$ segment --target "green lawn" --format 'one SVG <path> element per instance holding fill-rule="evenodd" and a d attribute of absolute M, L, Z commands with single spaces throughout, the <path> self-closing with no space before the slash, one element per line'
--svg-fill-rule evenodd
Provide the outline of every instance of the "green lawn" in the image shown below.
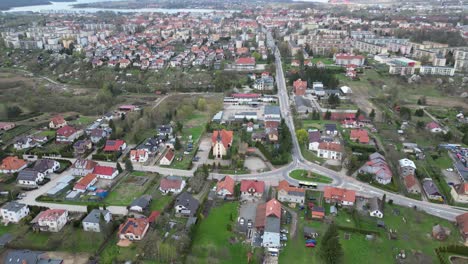
<path fill-rule="evenodd" d="M 444 170 L 448 168 L 452 168 L 453 166 L 453 162 L 451 158 L 449 157 L 447 152 L 442 152 L 440 157 L 434 160 L 434 165 L 435 165 L 442 170 Z"/>
<path fill-rule="evenodd" d="M 116 261 L 122 262 L 122 263 L 129 260 L 135 260 L 136 258 L 136 246 L 137 245 L 133 244 L 129 247 L 120 247 L 116 245 L 118 243 L 118 239 L 116 235 L 115 235 L 113 239 L 110 240 L 100 255 L 99 263 L 113 263 Z"/>
<path fill-rule="evenodd" d="M 31 130 L 32 128 L 33 127 L 20 125 L 15 127 L 14 128 L 3 133 L 0 138 L 4 141 L 2 142 L 6 142 L 18 136 Z"/>
<path fill-rule="evenodd" d="M 139 197 L 144 193 L 151 181 L 152 177 L 156 177 L 153 175 L 147 174 L 143 172 L 132 172 L 132 174 L 127 176 L 118 183 L 118 186 L 113 189 L 105 200 L 105 203 L 111 205 L 117 205 L 126 206 L 130 205 L 132 201 Z M 142 186 L 136 183 L 136 176 L 144 176 L 148 177 L 148 181 Z"/>
<path fill-rule="evenodd" d="M 306 146 L 301 145 L 301 152 L 304 158 L 309 161 L 320 164 L 323 164 L 325 161 L 326 160 L 322 158 L 317 156 L 315 153 L 309 150 L 308 149 Z"/>
<path fill-rule="evenodd" d="M 155 191 L 157 192 L 153 197 L 153 201 L 151 202 L 150 209 L 152 211 L 162 211 L 175 197 L 171 195 L 162 195 L 159 191 Z"/>
<path fill-rule="evenodd" d="M 79 118 L 70 122 L 70 124 L 77 125 L 87 125 L 93 123 L 96 119 L 96 117 L 86 116 L 80 116 Z"/>
<path fill-rule="evenodd" d="M 334 181 L 330 178 L 326 176 L 311 172 L 311 174 L 309 177 L 309 172 L 305 170 L 301 169 L 297 169 L 290 172 L 289 176 L 297 180 L 302 181 L 306 181 L 324 183 L 331 183 Z"/>
<path fill-rule="evenodd" d="M 56 133 L 56 131 L 54 130 L 43 130 L 45 131 L 40 131 L 42 132 L 38 133 L 38 135 L 43 136 L 47 136 L 49 138 L 55 137 Z"/>
<path fill-rule="evenodd" d="M 247 254 L 251 247 L 241 243 L 242 239 L 241 237 L 237 242 L 231 244 L 229 240 L 237 236 L 233 231 L 229 231 L 227 226 L 230 225 L 234 228 L 235 220 L 237 219 L 239 202 L 229 202 L 215 208 L 212 208 L 209 214 L 205 219 L 201 219 L 201 223 L 199 225 L 193 238 L 191 258 L 195 258 L 200 263 L 209 263 L 209 259 L 217 259 L 217 263 L 231 264 L 246 263 L 247 261 Z"/>

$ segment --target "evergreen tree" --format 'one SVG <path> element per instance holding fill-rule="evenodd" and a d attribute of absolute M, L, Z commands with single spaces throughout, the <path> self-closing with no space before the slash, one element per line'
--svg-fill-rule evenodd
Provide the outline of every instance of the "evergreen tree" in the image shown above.
<path fill-rule="evenodd" d="M 332 223 L 328 228 L 322 239 L 319 254 L 320 257 L 323 261 L 323 263 L 330 264 L 334 264 L 341 263 L 344 255 L 342 247 L 339 241 L 339 237 L 338 230 L 336 224 Z"/>
<path fill-rule="evenodd" d="M 375 120 L 374 119 L 376 115 L 376 114 L 374 109 L 372 109 L 369 115 L 369 117 L 371 120 Z"/>
<path fill-rule="evenodd" d="M 116 167 L 119 173 L 122 173 L 123 169 L 118 161 Z"/>
<path fill-rule="evenodd" d="M 133 172 L 134 168 L 133 169 L 133 165 L 130 159 L 126 159 L 125 163 L 125 167 L 127 171 L 132 172 Z"/>

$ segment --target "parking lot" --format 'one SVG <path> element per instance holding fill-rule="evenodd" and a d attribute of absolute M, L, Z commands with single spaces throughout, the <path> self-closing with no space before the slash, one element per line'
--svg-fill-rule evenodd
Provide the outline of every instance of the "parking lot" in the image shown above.
<path fill-rule="evenodd" d="M 225 103 L 224 105 L 224 109 L 223 120 L 224 121 L 234 120 L 234 117 L 236 113 L 245 112 L 256 112 L 257 114 L 257 118 L 261 120 L 263 119 L 264 105 L 260 105 L 256 107 L 252 107 L 247 105 L 237 105 L 229 103 Z"/>

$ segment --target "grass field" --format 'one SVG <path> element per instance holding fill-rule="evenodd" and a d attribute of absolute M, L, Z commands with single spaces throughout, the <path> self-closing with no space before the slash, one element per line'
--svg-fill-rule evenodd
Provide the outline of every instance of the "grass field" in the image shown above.
<path fill-rule="evenodd" d="M 55 137 L 56 133 L 56 131 L 54 130 L 46 130 L 39 132 L 38 135 L 43 136 L 47 136 L 49 138 Z"/>
<path fill-rule="evenodd" d="M 152 211 L 162 211 L 175 197 L 171 195 L 163 195 L 158 191 L 157 190 L 155 195 L 153 195 L 153 201 L 151 202 L 150 209 Z"/>
<path fill-rule="evenodd" d="M 322 183 L 332 183 L 333 181 L 331 178 L 315 173 L 312 172 L 310 176 L 308 171 L 301 169 L 297 169 L 290 172 L 289 176 L 297 180 L 302 181 L 306 181 Z"/>
<path fill-rule="evenodd" d="M 301 148 L 301 152 L 303 156 L 306 160 L 320 164 L 323 164 L 326 160 L 320 157 L 319 157 L 313 152 L 309 150 L 308 150 L 306 146 L 301 145 L 300 148 Z"/>
<path fill-rule="evenodd" d="M 129 247 L 121 247 L 117 246 L 118 240 L 117 236 L 114 236 L 114 238 L 110 240 L 100 255 L 99 263 L 113 263 L 116 261 L 122 262 L 122 263 L 129 260 L 135 260 L 136 258 L 136 246 L 137 245 L 133 244 Z"/>
<path fill-rule="evenodd" d="M 134 172 L 129 175 L 118 183 L 118 186 L 113 189 L 105 200 L 106 204 L 113 205 L 120 205 L 125 206 L 130 205 L 132 201 L 139 197 L 144 193 L 148 186 L 151 182 L 152 177 L 156 177 L 154 175 L 143 173 L 145 172 Z M 143 185 L 137 184 L 137 176 L 144 176 L 148 178 L 148 181 Z"/>
<path fill-rule="evenodd" d="M 18 136 L 31 130 L 32 129 L 30 126 L 26 126 L 20 125 L 14 128 L 3 133 L 0 138 L 4 141 L 2 142 L 6 142 L 13 139 Z"/>
<path fill-rule="evenodd" d="M 237 209 L 239 204 L 238 202 L 231 202 L 229 203 L 225 203 L 219 207 L 213 208 L 210 212 L 208 217 L 202 220 L 193 238 L 192 254 L 191 258 L 196 258 L 198 263 L 210 263 L 210 260 L 218 259 L 217 263 L 234 264 L 247 262 L 247 255 L 250 247 L 240 242 L 230 243 L 230 239 L 237 236 L 232 231 L 228 231 L 227 225 L 233 225 L 238 213 Z"/>

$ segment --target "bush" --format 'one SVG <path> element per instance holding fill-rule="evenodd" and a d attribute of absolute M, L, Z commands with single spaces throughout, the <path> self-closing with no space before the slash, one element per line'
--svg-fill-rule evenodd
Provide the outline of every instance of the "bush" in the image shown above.
<path fill-rule="evenodd" d="M 346 231 L 358 233 L 366 235 L 369 234 L 373 234 L 378 236 L 380 234 L 379 232 L 375 230 L 371 230 L 358 228 L 342 226 L 338 226 L 338 230 L 339 229 L 343 231 Z"/>

